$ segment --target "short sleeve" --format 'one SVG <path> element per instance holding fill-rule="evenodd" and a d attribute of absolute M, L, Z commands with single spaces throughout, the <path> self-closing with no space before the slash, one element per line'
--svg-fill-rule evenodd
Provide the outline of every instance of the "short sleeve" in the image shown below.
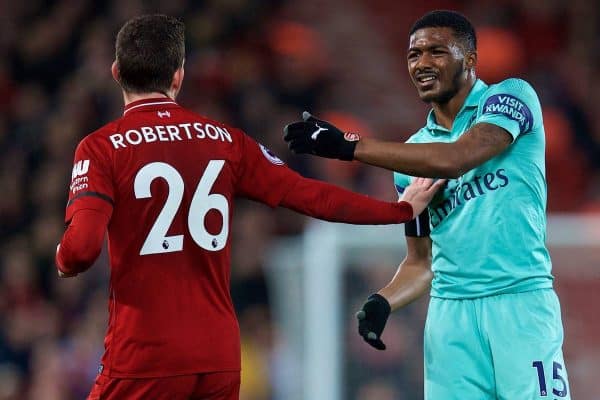
<path fill-rule="evenodd" d="M 94 140 L 94 136 L 88 136 L 79 144 L 75 152 L 74 163 L 71 175 L 71 182 L 69 188 L 69 197 L 66 209 L 65 222 L 69 222 L 76 211 L 84 209 L 92 209 L 101 212 L 110 217 L 111 216 L 114 203 L 114 185 L 112 179 L 112 164 L 110 160 L 109 149 Z"/>
<path fill-rule="evenodd" d="M 510 133 L 514 141 L 518 136 L 531 132 L 533 128 L 541 123 L 541 108 L 538 96 L 530 84 L 523 80 L 519 79 L 511 78 L 489 87 L 480 101 L 478 117 L 475 123 L 487 123 L 496 125 L 504 129 Z"/>
<path fill-rule="evenodd" d="M 402 195 L 407 186 L 409 186 L 411 177 L 407 175 L 396 172 L 395 171 L 393 175 L 394 179 L 394 185 L 399 197 Z"/>
<path fill-rule="evenodd" d="M 284 197 L 293 187 L 301 177 L 300 175 L 290 169 L 271 151 L 263 145 L 256 142 L 244 133 L 242 133 L 241 159 L 237 184 L 237 194 L 266 204 L 272 207 L 278 206 Z"/>

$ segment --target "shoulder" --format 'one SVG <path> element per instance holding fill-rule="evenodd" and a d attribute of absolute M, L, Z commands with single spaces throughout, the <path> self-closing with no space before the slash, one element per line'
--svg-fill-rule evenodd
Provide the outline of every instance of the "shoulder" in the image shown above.
<path fill-rule="evenodd" d="M 487 89 L 482 98 L 487 103 L 491 96 L 498 100 L 502 100 L 497 97 L 504 95 L 507 100 L 511 98 L 519 99 L 523 102 L 539 102 L 538 96 L 532 85 L 526 80 L 519 78 L 509 78 L 500 82 L 490 85 Z"/>
<path fill-rule="evenodd" d="M 527 133 L 542 125 L 542 110 L 540 101 L 535 91 L 530 83 L 520 78 L 510 78 L 489 86 L 479 101 L 478 118 L 478 122 L 486 122 L 496 124 L 509 131 L 516 138 L 517 134 Z"/>
<path fill-rule="evenodd" d="M 500 87 L 515 88 L 513 87 L 521 88 L 525 87 L 529 88 L 533 91 L 533 88 L 531 84 L 527 81 L 521 78 L 512 77 L 490 85 L 488 88 L 488 90 L 495 87 Z"/>
<path fill-rule="evenodd" d="M 120 118 L 107 124 L 87 135 L 80 141 L 77 147 L 78 150 L 85 149 L 111 149 L 110 142 L 110 136 L 118 132 L 119 128 Z"/>
<path fill-rule="evenodd" d="M 228 123 L 212 118 L 209 116 L 195 112 L 186 108 L 181 108 L 183 113 L 187 116 L 189 120 L 197 121 L 198 123 L 202 123 L 204 126 L 213 127 L 225 130 L 227 132 L 235 135 L 244 134 L 244 132 L 239 128 L 233 126 Z"/>

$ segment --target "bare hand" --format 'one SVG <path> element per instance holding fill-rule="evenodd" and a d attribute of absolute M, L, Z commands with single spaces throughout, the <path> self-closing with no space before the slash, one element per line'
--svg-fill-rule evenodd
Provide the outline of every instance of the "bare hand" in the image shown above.
<path fill-rule="evenodd" d="M 414 218 L 423 212 L 438 190 L 445 185 L 447 179 L 440 179 L 436 180 L 429 178 L 415 178 L 405 190 L 400 200 L 408 202 L 412 205 L 413 211 L 413 218 Z"/>

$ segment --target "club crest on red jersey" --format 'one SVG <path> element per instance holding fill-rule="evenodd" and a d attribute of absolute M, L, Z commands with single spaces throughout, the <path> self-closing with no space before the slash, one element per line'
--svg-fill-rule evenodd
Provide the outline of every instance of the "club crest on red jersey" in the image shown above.
<path fill-rule="evenodd" d="M 267 148 L 261 144 L 259 144 L 261 150 L 263 154 L 272 164 L 278 165 L 282 165 L 285 163 L 280 159 L 273 153 Z"/>

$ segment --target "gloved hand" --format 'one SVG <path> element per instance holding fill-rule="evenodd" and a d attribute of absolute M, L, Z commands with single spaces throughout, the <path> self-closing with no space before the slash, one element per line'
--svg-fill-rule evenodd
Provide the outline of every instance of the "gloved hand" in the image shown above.
<path fill-rule="evenodd" d="M 388 318 L 391 311 L 391 307 L 388 301 L 382 296 L 378 294 L 373 294 L 368 297 L 367 301 L 363 306 L 361 310 L 357 312 L 356 316 L 358 320 L 358 332 L 368 344 L 379 350 L 386 350 L 386 345 L 381 341 L 381 336 Z"/>
<path fill-rule="evenodd" d="M 295 122 L 284 126 L 284 139 L 288 144 L 290 150 L 296 154 L 301 154 L 306 153 L 328 158 L 335 158 L 349 161 L 354 158 L 354 152 L 356 145 L 360 139 L 360 135 L 356 133 L 344 132 L 328 122 L 314 118 L 309 112 L 304 111 L 302 116 L 304 121 Z"/>

